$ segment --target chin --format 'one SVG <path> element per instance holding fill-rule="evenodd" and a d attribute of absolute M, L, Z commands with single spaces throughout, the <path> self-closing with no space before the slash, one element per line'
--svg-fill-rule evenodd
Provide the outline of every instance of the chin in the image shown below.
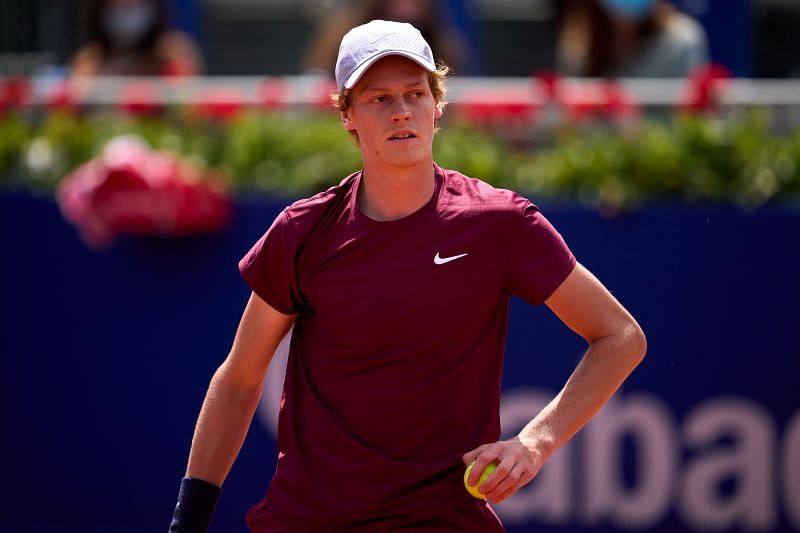
<path fill-rule="evenodd" d="M 398 156 L 398 155 L 386 157 L 384 161 L 392 166 L 400 168 L 410 168 L 418 165 L 426 160 L 426 156 L 415 154 L 416 155 Z"/>
<path fill-rule="evenodd" d="M 409 167 L 417 165 L 431 158 L 431 150 L 425 150 L 415 146 L 413 149 L 405 150 L 388 150 L 382 153 L 382 158 L 385 162 L 394 166 L 403 167 Z"/>

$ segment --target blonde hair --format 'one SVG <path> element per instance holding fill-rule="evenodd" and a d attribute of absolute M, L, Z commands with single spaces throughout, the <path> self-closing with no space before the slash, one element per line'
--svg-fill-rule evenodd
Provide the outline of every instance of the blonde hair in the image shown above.
<path fill-rule="evenodd" d="M 450 68 L 444 63 L 439 63 L 436 70 L 428 73 L 429 83 L 430 90 L 439 109 L 443 110 L 447 103 L 446 98 L 447 90 L 446 81 L 451 72 Z M 335 92 L 330 95 L 331 103 L 340 112 L 346 112 L 352 105 L 352 89 L 344 89 L 340 92 Z M 350 133 L 358 144 L 357 132 L 350 131 Z M 437 126 L 435 131 L 439 131 Z"/>

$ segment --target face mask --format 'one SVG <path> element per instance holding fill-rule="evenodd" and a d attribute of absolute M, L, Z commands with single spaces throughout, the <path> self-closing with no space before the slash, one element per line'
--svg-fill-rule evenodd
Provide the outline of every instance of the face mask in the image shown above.
<path fill-rule="evenodd" d="M 111 41 L 120 46 L 132 46 L 138 43 L 154 25 L 156 13 L 152 5 L 143 3 L 111 7 L 103 14 L 102 19 L 103 28 Z"/>
<path fill-rule="evenodd" d="M 636 21 L 641 20 L 647 17 L 651 11 L 656 0 L 603 0 L 603 4 L 614 14 L 622 18 Z"/>

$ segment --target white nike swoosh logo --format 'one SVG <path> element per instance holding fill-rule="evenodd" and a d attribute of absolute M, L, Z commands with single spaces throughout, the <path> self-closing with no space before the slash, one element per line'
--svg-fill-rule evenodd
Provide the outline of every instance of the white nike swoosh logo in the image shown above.
<path fill-rule="evenodd" d="M 438 265 L 446 264 L 447 263 L 458 259 L 464 257 L 468 255 L 468 253 L 447 257 L 441 258 L 438 252 L 434 258 L 434 263 Z"/>

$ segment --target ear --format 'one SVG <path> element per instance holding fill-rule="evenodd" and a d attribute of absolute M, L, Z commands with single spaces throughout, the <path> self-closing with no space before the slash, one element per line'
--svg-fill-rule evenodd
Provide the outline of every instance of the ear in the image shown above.
<path fill-rule="evenodd" d="M 352 107 L 340 112 L 340 116 L 342 123 L 344 127 L 347 131 L 355 131 L 355 126 L 352 119 Z"/>
<path fill-rule="evenodd" d="M 436 102 L 434 118 L 437 120 L 439 119 L 443 116 L 444 108 L 444 104 Z"/>

